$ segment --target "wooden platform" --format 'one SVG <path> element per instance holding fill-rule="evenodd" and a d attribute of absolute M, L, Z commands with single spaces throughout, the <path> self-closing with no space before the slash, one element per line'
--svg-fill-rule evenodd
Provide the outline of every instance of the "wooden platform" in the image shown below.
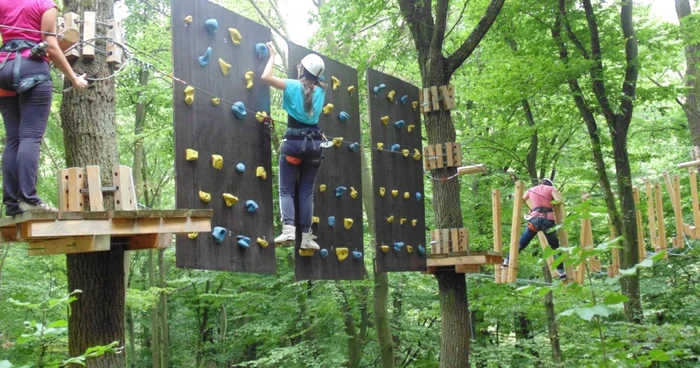
<path fill-rule="evenodd" d="M 449 255 L 432 255 L 427 258 L 427 273 L 432 274 L 436 272 L 447 271 L 453 271 L 457 273 L 478 273 L 480 265 L 485 265 L 498 264 L 502 263 L 502 254 L 490 251 L 488 252 L 474 252 L 462 254 L 452 253 Z"/>
<path fill-rule="evenodd" d="M 147 211 L 104 211 L 82 212 L 50 212 L 30 213 L 10 218 L 0 219 L 0 242 L 28 242 L 29 255 L 42 255 L 76 253 L 109 250 L 111 242 L 124 240 L 126 250 L 153 249 L 171 242 L 173 234 L 181 234 L 211 231 L 212 210 L 151 210 Z"/>

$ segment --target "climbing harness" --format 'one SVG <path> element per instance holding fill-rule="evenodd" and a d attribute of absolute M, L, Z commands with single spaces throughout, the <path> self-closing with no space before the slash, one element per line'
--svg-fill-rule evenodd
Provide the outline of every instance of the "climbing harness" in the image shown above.
<path fill-rule="evenodd" d="M 32 57 L 44 57 L 47 44 L 44 42 L 37 43 L 32 41 L 17 39 L 19 40 L 11 40 L 6 43 L 0 48 L 0 52 L 8 53 L 0 64 L 0 71 L 4 68 L 14 52 L 13 81 L 13 91 L 3 90 L 3 95 L 10 96 L 23 93 L 29 90 L 39 84 L 50 80 L 50 76 L 45 74 L 36 74 L 20 79 L 20 70 L 23 51 L 29 50 Z"/>

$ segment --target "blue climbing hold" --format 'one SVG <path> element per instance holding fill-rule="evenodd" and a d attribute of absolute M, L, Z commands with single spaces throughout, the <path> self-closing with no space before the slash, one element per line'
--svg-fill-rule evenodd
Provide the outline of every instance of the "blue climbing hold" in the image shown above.
<path fill-rule="evenodd" d="M 418 247 L 418 251 L 419 255 L 424 256 L 426 254 L 426 250 L 424 246 L 420 245 Z"/>
<path fill-rule="evenodd" d="M 242 248 L 246 249 L 250 248 L 250 238 L 242 235 L 238 235 L 237 238 L 237 244 Z"/>
<path fill-rule="evenodd" d="M 243 102 L 239 101 L 235 102 L 232 106 L 232 111 L 237 119 L 239 120 L 243 120 L 247 113 L 244 105 Z"/>
<path fill-rule="evenodd" d="M 396 252 L 400 252 L 403 247 L 404 247 L 404 243 L 402 242 L 395 242 L 393 247 Z"/>
<path fill-rule="evenodd" d="M 400 129 L 404 127 L 405 125 L 405 124 L 404 120 L 399 120 L 394 123 L 395 128 Z"/>
<path fill-rule="evenodd" d="M 379 85 L 374 87 L 373 90 L 375 97 L 385 88 L 386 88 L 386 86 L 385 84 L 381 84 Z"/>
<path fill-rule="evenodd" d="M 210 57 L 212 52 L 212 48 L 210 47 L 208 47 L 204 55 L 200 56 L 198 59 L 200 66 L 205 66 L 209 64 Z"/>
<path fill-rule="evenodd" d="M 349 146 L 349 150 L 352 152 L 356 152 L 357 151 L 359 147 L 359 143 L 357 142 L 354 143 Z"/>
<path fill-rule="evenodd" d="M 402 104 L 406 104 L 408 100 L 408 95 L 405 95 L 401 97 L 400 100 Z"/>
<path fill-rule="evenodd" d="M 360 259 L 362 256 L 362 252 L 357 251 L 353 251 L 352 254 L 354 259 Z"/>
<path fill-rule="evenodd" d="M 395 144 L 391 146 L 391 151 L 397 152 L 400 151 L 401 148 L 399 144 Z"/>
<path fill-rule="evenodd" d="M 321 249 L 320 251 L 320 255 L 323 259 L 327 258 L 329 253 L 327 249 Z"/>
<path fill-rule="evenodd" d="M 268 56 L 269 56 L 269 50 L 267 46 L 263 43 L 257 43 L 255 47 L 255 51 L 259 59 L 262 59 Z"/>
<path fill-rule="evenodd" d="M 346 187 L 340 186 L 336 188 L 336 197 L 341 197 L 347 189 Z"/>
<path fill-rule="evenodd" d="M 339 119 L 342 123 L 346 123 L 349 120 L 350 116 L 347 112 L 343 111 L 342 110 L 339 114 Z"/>
<path fill-rule="evenodd" d="M 224 240 L 228 231 L 225 228 L 221 227 L 215 227 L 212 233 L 214 240 L 217 244 L 221 244 Z"/>
<path fill-rule="evenodd" d="M 218 28 L 218 21 L 215 19 L 209 19 L 205 22 L 205 26 L 209 33 L 213 35 L 215 34 Z"/>
<path fill-rule="evenodd" d="M 245 165 L 242 163 L 238 163 L 235 168 L 237 172 L 241 173 L 245 172 Z"/>
<path fill-rule="evenodd" d="M 259 207 L 259 206 L 256 202 L 252 200 L 248 200 L 245 205 L 246 205 L 247 212 L 252 213 L 254 213 Z"/>
<path fill-rule="evenodd" d="M 416 201 L 420 201 L 422 198 L 422 196 L 420 192 L 416 192 L 415 195 L 415 197 Z"/>
<path fill-rule="evenodd" d="M 335 225 L 335 218 L 334 216 L 330 216 L 329 218 L 328 216 L 328 223 L 329 227 L 334 227 Z"/>

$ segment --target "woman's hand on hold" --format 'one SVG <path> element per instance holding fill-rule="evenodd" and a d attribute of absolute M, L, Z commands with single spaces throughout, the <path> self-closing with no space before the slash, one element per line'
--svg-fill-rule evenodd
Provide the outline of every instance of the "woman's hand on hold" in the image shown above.
<path fill-rule="evenodd" d="M 274 45 L 271 43 L 273 42 L 267 42 L 266 45 L 269 51 L 269 54 L 271 58 L 275 56 L 276 55 L 276 51 Z"/>
<path fill-rule="evenodd" d="M 73 88 L 80 90 L 84 89 L 88 87 L 88 82 L 86 79 L 86 74 L 82 74 L 84 75 L 75 75 L 75 76 L 71 82 L 73 86 Z"/>

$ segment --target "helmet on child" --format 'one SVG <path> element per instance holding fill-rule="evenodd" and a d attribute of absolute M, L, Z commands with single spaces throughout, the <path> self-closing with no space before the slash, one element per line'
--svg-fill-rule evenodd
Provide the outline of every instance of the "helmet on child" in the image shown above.
<path fill-rule="evenodd" d="M 553 181 L 551 179 L 547 178 L 544 178 L 540 180 L 540 184 L 544 185 L 553 186 Z"/>
<path fill-rule="evenodd" d="M 309 54 L 301 60 L 301 65 L 310 73 L 316 77 L 320 77 L 323 73 L 325 69 L 325 64 L 322 58 L 315 54 Z"/>

